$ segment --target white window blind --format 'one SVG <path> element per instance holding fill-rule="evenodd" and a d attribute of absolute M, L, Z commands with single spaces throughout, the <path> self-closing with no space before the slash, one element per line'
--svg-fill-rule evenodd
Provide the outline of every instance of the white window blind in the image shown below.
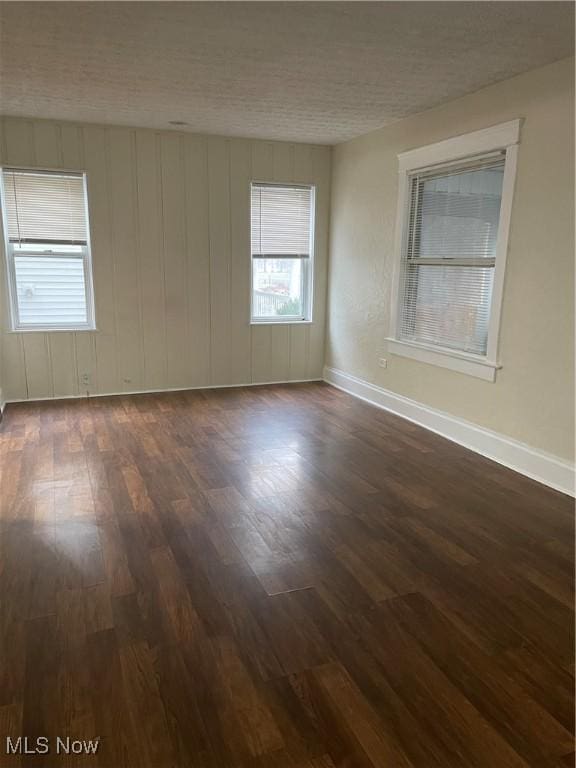
<path fill-rule="evenodd" d="M 312 189 L 308 187 L 253 184 L 251 198 L 251 229 L 252 255 L 256 258 L 308 258 L 311 253 L 311 217 Z"/>
<path fill-rule="evenodd" d="M 481 356 L 486 354 L 504 169 L 504 155 L 498 153 L 489 158 L 411 174 L 409 178 L 410 189 L 408 223 L 402 259 L 401 284 L 399 307 L 399 339 L 443 347 Z"/>
<path fill-rule="evenodd" d="M 85 246 L 87 242 L 84 184 L 83 174 L 65 174 L 53 172 L 39 172 L 5 169 L 4 174 L 4 189 L 8 237 L 11 242 L 28 243 L 80 244 Z"/>
<path fill-rule="evenodd" d="M 305 321 L 311 318 L 311 297 L 314 215 L 314 188 L 309 186 L 253 183 L 251 189 L 251 243 L 252 265 L 252 321 L 257 322 L 284 322 Z"/>
<path fill-rule="evenodd" d="M 60 329 L 82 330 L 93 327 L 92 286 L 84 174 L 79 173 L 2 169 L 2 196 L 13 328 L 17 330 Z"/>

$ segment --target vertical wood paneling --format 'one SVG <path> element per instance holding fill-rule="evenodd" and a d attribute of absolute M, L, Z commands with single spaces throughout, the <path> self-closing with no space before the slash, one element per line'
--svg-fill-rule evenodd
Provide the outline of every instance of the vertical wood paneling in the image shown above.
<path fill-rule="evenodd" d="M 294 169 L 294 146 L 289 144 L 281 143 L 275 143 L 273 146 L 273 180 L 280 182 L 289 182 L 293 181 Z"/>
<path fill-rule="evenodd" d="M 27 399 L 28 395 L 28 390 L 25 373 L 24 352 L 22 338 L 22 334 L 4 333 L 2 340 L 2 380 L 1 385 L 4 399 L 11 400 Z"/>
<path fill-rule="evenodd" d="M 6 380 L 6 392 L 5 397 L 16 399 L 34 397 L 29 388 L 26 366 L 25 343 L 26 334 L 18 334 L 6 340 L 6 355 L 3 355 L 3 376 Z M 25 165 L 29 163 L 36 164 L 36 155 L 34 141 L 33 125 L 30 121 L 24 120 L 15 121 L 11 120 L 4 120 L 4 160 L 7 164 L 18 165 Z M 33 382 L 38 371 L 34 361 L 33 349 L 29 349 L 29 358 L 32 368 L 30 377 Z M 2 293 L 7 297 L 7 290 L 4 284 Z M 38 387 L 33 384 L 32 390 L 36 391 Z M 41 352 L 41 361 L 46 359 Z M 48 367 L 44 372 L 48 375 Z M 2 245 L 4 255 L 4 242 Z M 50 383 L 46 382 L 46 388 Z"/>
<path fill-rule="evenodd" d="M 253 383 L 263 383 L 271 380 L 269 376 L 271 356 L 271 339 L 270 326 L 257 324 L 251 327 L 251 363 L 252 377 L 251 379 Z"/>
<path fill-rule="evenodd" d="M 65 332 L 46 334 L 49 354 L 53 389 L 53 396 L 60 397 L 78 394 L 78 379 L 76 365 L 75 342 L 74 334 Z"/>
<path fill-rule="evenodd" d="M 112 240 L 111 213 L 112 202 L 109 193 L 108 160 L 106 145 L 106 132 L 103 128 L 88 126 L 83 129 L 83 164 L 87 173 L 87 188 L 88 194 L 96 324 L 98 331 L 91 339 L 92 334 L 79 332 L 74 336 L 78 367 L 78 385 L 81 393 L 113 392 L 122 390 L 119 378 L 116 323 L 117 307 L 116 287 L 114 280 L 114 252 Z M 63 137 L 64 156 L 81 151 L 73 135 L 69 144 Z M 88 385 L 83 382 L 84 374 L 88 376 Z"/>
<path fill-rule="evenodd" d="M 184 210 L 185 197 L 182 140 L 178 134 L 164 134 L 161 138 L 161 156 L 163 228 L 166 319 L 167 379 L 169 387 L 183 387 L 187 385 L 191 363 L 187 329 L 189 325 L 188 315 L 186 237 Z"/>
<path fill-rule="evenodd" d="M 163 208 L 161 178 L 160 179 L 161 157 L 160 136 L 148 131 L 137 131 L 136 138 L 137 205 L 139 228 L 137 235 L 137 247 L 140 271 L 142 310 L 142 333 L 146 342 L 144 346 L 143 375 L 145 388 L 162 388 L 168 380 L 167 369 L 167 350 L 165 288 L 164 279 L 164 244 L 162 226 L 162 212 Z"/>
<path fill-rule="evenodd" d="M 74 334 L 65 332 L 45 334 L 46 342 L 48 346 L 48 363 L 52 386 L 51 390 L 54 397 L 59 397 L 78 393 Z M 34 140 L 37 165 L 41 167 L 52 168 L 66 167 L 77 168 L 82 168 L 82 159 L 80 148 L 74 145 L 70 147 L 66 146 L 66 155 L 64 155 L 65 142 L 61 126 L 53 123 L 34 123 Z M 65 134 L 67 142 L 72 138 L 68 129 Z M 66 160 L 71 164 L 66 166 Z"/>
<path fill-rule="evenodd" d="M 17 120 L 5 119 L 5 125 L 4 136 L 6 156 L 5 159 L 7 163 L 17 166 L 31 164 L 36 164 L 36 155 L 34 141 L 34 136 L 33 123 L 28 120 Z"/>
<path fill-rule="evenodd" d="M 190 350 L 191 364 L 189 386 L 207 386 L 210 382 L 210 256 L 208 200 L 208 158 L 206 141 L 203 137 L 189 136 L 184 138 L 184 151 L 186 210 L 187 284 L 189 311 L 188 345 Z"/>
<path fill-rule="evenodd" d="M 123 129 L 108 129 L 109 186 L 108 193 L 111 203 L 110 209 L 114 264 L 113 276 L 115 287 L 118 354 L 118 365 L 121 389 L 128 391 L 142 389 L 142 339 L 141 335 L 138 261 L 136 255 L 136 223 L 134 155 L 135 132 Z"/>
<path fill-rule="evenodd" d="M 251 168 L 251 150 L 249 141 L 236 140 L 231 142 L 230 149 L 231 248 L 231 330 L 231 368 L 230 383 L 247 383 L 251 381 L 250 280 L 250 190 Z"/>
<path fill-rule="evenodd" d="M 294 182 L 304 184 L 312 184 L 316 182 L 314 171 L 314 162 L 313 157 L 314 147 L 308 145 L 296 144 L 294 147 Z"/>
<path fill-rule="evenodd" d="M 229 141 L 211 137 L 208 141 L 209 199 L 210 254 L 211 346 L 211 384 L 230 384 L 231 366 L 231 340 L 230 336 L 231 316 L 230 207 Z"/>
<path fill-rule="evenodd" d="M 53 388 L 47 338 L 46 333 L 27 332 L 22 334 L 24 349 L 24 358 L 26 370 L 26 376 L 28 391 L 28 397 L 32 399 L 45 399 L 53 396 Z"/>
<path fill-rule="evenodd" d="M 59 126 L 59 131 L 61 142 L 61 161 L 62 167 L 68 170 L 78 169 L 85 170 L 84 159 L 83 134 L 81 127 L 71 124 L 66 123 Z"/>
<path fill-rule="evenodd" d="M 290 352 L 289 375 L 289 380 L 294 381 L 299 381 L 307 378 L 307 365 L 310 335 L 308 326 L 294 324 L 290 326 Z M 315 313 L 317 308 L 314 308 Z"/>
<path fill-rule="evenodd" d="M 302 379 L 321 376 L 323 362 L 330 149 L 304 145 L 187 135 L 175 133 L 5 118 L 4 138 L 0 142 L 2 161 L 16 165 L 75 169 L 87 171 L 97 331 L 70 333 L 2 333 L 1 385 L 8 400 L 138 390 Z M 251 180 L 315 183 L 317 187 L 316 252 L 314 288 L 314 322 L 310 325 L 250 325 L 250 270 L 249 185 Z M 0 308 L 5 331 L 10 330 L 6 306 Z M 6 290 L 6 277 L 2 266 L 2 298 Z"/>
<path fill-rule="evenodd" d="M 270 367 L 269 380 L 281 382 L 289 380 L 290 374 L 290 360 L 291 348 L 290 346 L 291 324 L 280 324 L 271 327 L 271 340 Z"/>
<path fill-rule="evenodd" d="M 59 125 L 46 122 L 40 122 L 33 125 L 33 136 L 35 151 L 36 162 L 39 167 L 48 169 L 62 167 L 61 157 L 62 159 Z"/>
<path fill-rule="evenodd" d="M 265 182 L 273 180 L 274 172 L 274 142 L 254 141 L 251 142 L 252 150 L 252 174 L 253 180 Z"/>
<path fill-rule="evenodd" d="M 89 395 L 107 391 L 100 384 L 101 380 L 106 381 L 109 375 L 108 367 L 100 355 L 103 345 L 106 341 L 105 334 L 79 333 L 75 337 L 75 353 L 78 376 L 78 392 L 82 395 Z M 83 376 L 87 376 L 87 382 L 84 381 Z M 112 366 L 116 365 L 114 360 Z"/>

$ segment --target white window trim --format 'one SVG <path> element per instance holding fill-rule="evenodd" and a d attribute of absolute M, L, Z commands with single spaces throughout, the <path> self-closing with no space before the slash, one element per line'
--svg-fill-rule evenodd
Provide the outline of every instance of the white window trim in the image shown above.
<path fill-rule="evenodd" d="M 255 183 L 271 186 L 302 187 L 311 189 L 311 207 L 312 219 L 310 229 L 310 254 L 307 259 L 303 259 L 303 279 L 306 289 L 303 293 L 304 305 L 304 312 L 302 316 L 292 315 L 294 316 L 262 317 L 254 316 L 253 310 L 254 300 L 253 277 L 254 258 L 250 244 L 250 325 L 304 325 L 313 323 L 314 271 L 316 210 L 316 184 L 302 184 L 294 182 L 266 181 L 259 179 L 251 179 L 250 184 L 250 190 Z"/>
<path fill-rule="evenodd" d="M 0 197 L 7 278 L 8 303 L 10 324 L 10 332 L 16 333 L 37 332 L 57 332 L 96 331 L 91 250 L 91 240 L 86 170 L 73 170 L 58 168 L 19 166 L 11 164 L 7 166 L 0 166 Z M 87 236 L 87 243 L 82 248 L 82 255 L 86 297 L 87 319 L 86 323 L 56 324 L 43 323 L 39 324 L 21 324 L 19 320 L 13 244 L 9 240 L 6 216 L 4 181 L 3 172 L 5 167 L 16 170 L 28 170 L 40 172 L 49 172 L 81 174 L 83 179 L 84 200 Z M 70 253 L 59 252 L 56 247 L 50 250 L 51 255 L 73 257 Z M 33 255 L 38 255 L 39 251 L 35 251 Z"/>
<path fill-rule="evenodd" d="M 498 361 L 498 347 L 504 280 L 513 197 L 516 174 L 518 145 L 520 134 L 521 120 L 517 119 L 402 153 L 398 155 L 399 175 L 397 212 L 394 248 L 394 266 L 390 324 L 390 335 L 387 340 L 389 351 L 394 354 L 450 369 L 493 382 L 501 365 Z M 493 286 L 486 355 L 478 356 L 452 349 L 398 339 L 399 301 L 402 255 L 407 233 L 409 195 L 410 191 L 409 174 L 432 166 L 461 161 L 498 150 L 505 151 L 505 164 L 502 191 L 500 217 L 496 249 Z"/>

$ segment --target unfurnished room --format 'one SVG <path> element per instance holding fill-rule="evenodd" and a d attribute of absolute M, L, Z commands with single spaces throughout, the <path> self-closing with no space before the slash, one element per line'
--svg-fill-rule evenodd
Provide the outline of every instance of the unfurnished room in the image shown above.
<path fill-rule="evenodd" d="M 0 0 L 0 767 L 14 768 L 574 768 L 574 79 L 575 4 L 567 1 L 383 2 L 80 2 Z"/>

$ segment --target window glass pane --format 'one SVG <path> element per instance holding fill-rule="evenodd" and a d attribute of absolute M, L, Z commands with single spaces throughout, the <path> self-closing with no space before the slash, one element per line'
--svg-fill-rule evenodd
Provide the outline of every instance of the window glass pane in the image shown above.
<path fill-rule="evenodd" d="M 405 307 L 402 320 L 401 337 L 416 341 L 443 346 L 481 355 L 486 353 L 493 275 L 493 267 L 463 267 L 414 265 L 408 267 L 404 285 Z"/>
<path fill-rule="evenodd" d="M 21 326 L 30 325 L 82 325 L 87 323 L 87 311 L 83 259 L 75 257 L 63 257 L 19 255 L 15 253 L 14 262 L 19 320 Z"/>
<path fill-rule="evenodd" d="M 266 259 L 260 258 L 253 260 L 253 316 L 257 318 L 298 317 L 302 318 L 304 313 L 303 300 L 303 277 L 304 265 L 302 259 Z"/>

